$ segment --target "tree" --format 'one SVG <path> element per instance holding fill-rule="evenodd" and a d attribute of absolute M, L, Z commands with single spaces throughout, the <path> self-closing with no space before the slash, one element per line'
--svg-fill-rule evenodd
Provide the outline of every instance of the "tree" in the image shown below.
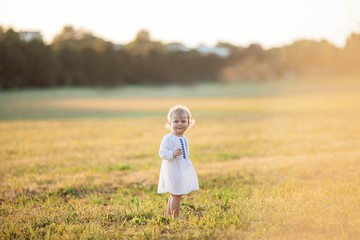
<path fill-rule="evenodd" d="M 51 45 L 55 50 L 62 48 L 68 48 L 75 51 L 80 51 L 86 48 L 91 48 L 99 52 L 104 52 L 112 43 L 106 41 L 93 35 L 91 32 L 81 29 L 75 29 L 71 26 L 65 26 L 62 31 L 62 32 L 55 36 Z"/>
<path fill-rule="evenodd" d="M 112 48 L 112 44 L 95 36 L 89 32 L 81 29 L 79 30 L 75 29 L 71 26 L 65 26 L 60 34 L 56 35 L 54 39 L 52 45 L 57 57 L 59 73 L 58 78 L 58 82 L 62 85 L 70 86 L 71 85 L 79 85 L 83 86 L 90 85 L 90 86 L 101 85 L 107 79 L 103 79 L 103 74 L 106 70 L 102 61 L 103 54 L 110 48 Z"/>
<path fill-rule="evenodd" d="M 9 29 L 5 33 L 0 34 L 0 88 L 16 88 L 23 87 L 26 83 L 26 76 L 28 64 L 25 52 L 25 43 L 20 40 L 18 34 L 11 29 Z"/>
<path fill-rule="evenodd" d="M 295 74 L 300 76 L 305 75 L 310 75 L 331 74 L 338 71 L 337 68 L 336 59 L 338 59 L 340 55 L 340 50 L 331 44 L 326 41 L 300 40 L 295 42 L 289 46 L 284 47 L 287 62 L 289 63 L 289 67 Z"/>
<path fill-rule="evenodd" d="M 359 56 L 360 50 L 360 33 L 353 33 L 347 40 L 343 52 L 342 59 L 341 57 L 342 69 L 343 71 L 352 74 L 359 74 L 360 72 L 360 54 Z"/>
<path fill-rule="evenodd" d="M 24 86 L 29 87 L 39 87 L 56 86 L 56 61 L 55 56 L 52 50 L 49 46 L 45 46 L 42 41 L 33 40 L 27 43 L 25 47 L 27 52 L 25 52 L 27 64 L 26 83 Z"/>
<path fill-rule="evenodd" d="M 152 41 L 151 41 L 150 37 L 150 33 L 146 30 L 142 30 L 137 33 L 136 37 L 133 41 L 126 45 L 125 46 L 125 51 L 129 52 L 130 54 L 135 56 L 136 55 L 147 57 L 150 53 L 151 52 L 155 51 L 160 54 L 166 54 L 165 46 L 160 42 Z"/>

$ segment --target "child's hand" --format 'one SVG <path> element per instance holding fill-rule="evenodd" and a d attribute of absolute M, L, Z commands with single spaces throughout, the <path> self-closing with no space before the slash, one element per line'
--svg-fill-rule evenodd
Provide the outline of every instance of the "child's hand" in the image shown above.
<path fill-rule="evenodd" d="M 180 149 L 176 149 L 173 153 L 173 158 L 175 158 L 181 155 L 182 154 L 182 150 Z"/>

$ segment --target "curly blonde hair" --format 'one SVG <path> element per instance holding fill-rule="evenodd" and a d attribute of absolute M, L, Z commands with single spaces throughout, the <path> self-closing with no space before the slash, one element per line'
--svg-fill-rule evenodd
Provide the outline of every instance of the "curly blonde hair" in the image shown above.
<path fill-rule="evenodd" d="M 178 116 L 182 116 L 187 115 L 188 120 L 189 124 L 188 129 L 190 129 L 195 123 L 195 119 L 193 119 L 190 110 L 185 106 L 181 105 L 177 105 L 172 107 L 171 107 L 168 113 L 167 117 L 167 121 L 168 121 L 165 126 L 167 128 L 165 129 L 171 130 L 171 121 L 174 117 Z"/>

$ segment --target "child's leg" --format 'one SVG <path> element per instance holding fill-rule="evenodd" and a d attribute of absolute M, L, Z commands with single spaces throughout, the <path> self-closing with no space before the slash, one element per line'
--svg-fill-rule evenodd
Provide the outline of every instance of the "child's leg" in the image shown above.
<path fill-rule="evenodd" d="M 171 217 L 172 216 L 177 217 L 179 216 L 180 208 L 180 203 L 182 195 L 171 195 L 170 206 Z"/>
<path fill-rule="evenodd" d="M 167 211 L 167 215 L 170 216 L 171 216 L 171 203 L 172 195 L 170 195 L 168 199 Z"/>

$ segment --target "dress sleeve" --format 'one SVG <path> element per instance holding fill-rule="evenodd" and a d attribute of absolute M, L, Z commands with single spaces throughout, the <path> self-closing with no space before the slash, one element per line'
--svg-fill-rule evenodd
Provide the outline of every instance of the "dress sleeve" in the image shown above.
<path fill-rule="evenodd" d="M 174 152 L 171 147 L 171 142 L 169 137 L 167 136 L 165 136 L 162 141 L 160 146 L 159 153 L 160 157 L 163 159 L 168 160 L 172 160 L 173 158 L 173 152 Z"/>

